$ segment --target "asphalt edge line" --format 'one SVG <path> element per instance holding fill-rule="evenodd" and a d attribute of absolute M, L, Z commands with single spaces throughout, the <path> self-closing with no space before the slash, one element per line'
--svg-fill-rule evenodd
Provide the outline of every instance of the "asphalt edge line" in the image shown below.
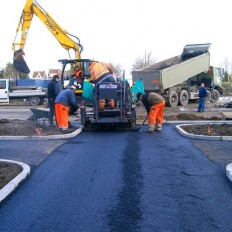
<path fill-rule="evenodd" d="M 38 136 L 0 136 L 0 140 L 48 140 L 52 139 L 53 140 L 73 138 L 74 137 L 80 133 L 81 133 L 83 126 L 80 126 L 78 129 L 71 133 L 58 135 L 54 135 Z"/>
<path fill-rule="evenodd" d="M 6 185 L 1 189 L 0 190 L 0 202 L 1 202 L 11 193 L 12 193 L 22 180 L 24 180 L 30 173 L 30 166 L 22 162 L 10 160 L 4 159 L 0 159 L 1 162 L 12 163 L 19 165 L 23 168 L 22 172 L 21 172 L 13 179 Z"/>

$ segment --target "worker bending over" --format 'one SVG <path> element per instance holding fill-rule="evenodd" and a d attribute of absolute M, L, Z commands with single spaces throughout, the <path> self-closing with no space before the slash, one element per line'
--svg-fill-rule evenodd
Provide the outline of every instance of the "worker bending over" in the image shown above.
<path fill-rule="evenodd" d="M 72 86 L 68 89 L 66 89 L 60 92 L 56 98 L 55 103 L 55 112 L 57 124 L 60 130 L 65 131 L 67 131 L 69 126 L 68 118 L 69 112 L 69 106 L 73 108 L 76 111 L 79 107 L 77 103 L 76 98 L 74 93 L 76 88 L 74 87 L 76 86 Z"/>
<path fill-rule="evenodd" d="M 90 62 L 89 71 L 90 69 L 91 79 L 90 83 L 96 84 L 102 82 L 115 82 L 115 79 L 113 75 L 113 67 L 108 64 L 100 62 Z M 99 108 L 100 110 L 104 110 L 105 106 L 105 99 L 99 99 Z M 115 107 L 114 100 L 115 99 L 108 99 L 109 105 L 110 108 L 113 109 Z"/>
<path fill-rule="evenodd" d="M 139 92 L 137 95 L 138 100 L 142 102 L 147 112 L 148 122 L 148 128 L 147 132 L 153 132 L 154 130 L 159 131 L 161 131 L 162 127 L 163 119 L 163 114 L 165 105 L 165 101 L 163 97 L 160 95 L 156 93 L 152 92 L 147 94 L 143 94 Z M 156 129 L 155 127 L 156 125 Z"/>

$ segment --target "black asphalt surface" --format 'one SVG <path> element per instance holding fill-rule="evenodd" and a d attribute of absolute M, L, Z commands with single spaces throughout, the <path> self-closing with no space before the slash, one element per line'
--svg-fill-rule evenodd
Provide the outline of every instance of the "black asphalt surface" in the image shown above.
<path fill-rule="evenodd" d="M 31 176 L 9 197 L 1 204 L 0 213 L 0 231 L 9 232 L 55 231 L 86 232 L 122 231 L 161 232 L 201 231 L 205 232 L 218 231 L 232 231 L 232 184 L 225 175 L 225 165 L 232 162 L 232 141 L 210 141 L 194 140 L 183 137 L 177 132 L 174 124 L 165 124 L 162 131 L 151 134 L 136 132 L 116 132 L 112 131 L 84 132 L 72 139 L 65 141 L 0 141 L 1 152 L 0 158 L 9 158 L 18 154 L 18 161 L 26 161 L 23 153 L 23 145 L 36 154 L 29 164 L 33 167 Z"/>

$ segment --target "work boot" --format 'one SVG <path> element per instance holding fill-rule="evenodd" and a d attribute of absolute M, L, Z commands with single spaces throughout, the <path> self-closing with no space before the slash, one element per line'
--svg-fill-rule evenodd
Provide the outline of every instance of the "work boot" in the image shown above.
<path fill-rule="evenodd" d="M 154 132 L 154 125 L 149 125 L 147 131 L 145 132 L 150 133 Z"/>
<path fill-rule="evenodd" d="M 162 129 L 162 125 L 156 124 L 156 129 L 154 130 L 158 131 L 161 131 Z"/>

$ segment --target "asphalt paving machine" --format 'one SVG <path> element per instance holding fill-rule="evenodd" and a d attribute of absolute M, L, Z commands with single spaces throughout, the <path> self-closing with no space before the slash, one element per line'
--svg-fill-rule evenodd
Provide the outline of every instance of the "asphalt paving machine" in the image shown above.
<path fill-rule="evenodd" d="M 114 129 L 133 129 L 136 124 L 136 103 L 137 99 L 136 94 L 139 92 L 144 92 L 143 82 L 140 80 L 135 83 L 131 88 L 128 81 L 125 78 L 124 73 L 123 76 L 115 81 L 111 83 L 107 82 L 100 82 L 94 85 L 85 80 L 83 86 L 83 95 L 82 95 L 85 100 L 85 102 L 81 110 L 81 122 L 84 129 L 103 129 L 107 128 Z M 100 99 L 106 99 L 106 104 L 103 110 L 99 109 L 99 105 Z M 112 110 L 108 101 L 110 99 L 114 99 L 115 106 Z"/>

